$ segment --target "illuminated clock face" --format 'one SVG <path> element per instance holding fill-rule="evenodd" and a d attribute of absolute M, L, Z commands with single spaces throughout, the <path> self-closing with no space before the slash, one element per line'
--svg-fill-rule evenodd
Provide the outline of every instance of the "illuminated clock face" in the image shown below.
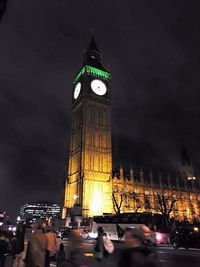
<path fill-rule="evenodd" d="M 81 89 L 81 83 L 80 82 L 76 84 L 78 85 L 75 86 L 74 92 L 74 96 L 73 94 L 75 100 L 76 99 L 77 99 L 80 93 Z"/>
<path fill-rule="evenodd" d="M 100 96 L 101 96 L 105 95 L 107 91 L 107 87 L 106 87 L 105 83 L 98 79 L 96 79 L 91 82 L 91 87 L 94 93 Z"/>

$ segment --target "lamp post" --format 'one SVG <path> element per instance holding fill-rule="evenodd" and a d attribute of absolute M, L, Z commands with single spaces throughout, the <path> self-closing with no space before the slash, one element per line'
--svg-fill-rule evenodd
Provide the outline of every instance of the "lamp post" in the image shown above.
<path fill-rule="evenodd" d="M 74 194 L 74 196 L 73 196 L 75 203 L 77 201 L 78 195 Z"/>

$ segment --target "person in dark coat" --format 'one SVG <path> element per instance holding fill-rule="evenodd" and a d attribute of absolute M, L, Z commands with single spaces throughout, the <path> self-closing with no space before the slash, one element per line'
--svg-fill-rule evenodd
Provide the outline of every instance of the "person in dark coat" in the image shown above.
<path fill-rule="evenodd" d="M 5 255 L 8 251 L 8 243 L 7 243 L 4 231 L 0 231 L 0 267 L 4 267 L 5 263 L 6 256 Z"/>
<path fill-rule="evenodd" d="M 142 225 L 140 229 L 143 235 L 144 239 L 144 243 L 143 243 L 146 249 L 147 256 L 149 256 L 149 258 L 155 259 L 157 258 L 156 247 L 156 243 L 151 240 L 151 232 L 149 227 L 145 225 Z"/>
<path fill-rule="evenodd" d="M 60 266 L 64 265 L 66 258 L 64 247 L 63 243 L 61 243 L 60 246 L 57 258 L 57 267 L 62 267 Z"/>
<path fill-rule="evenodd" d="M 97 261 L 102 261 L 104 257 L 104 245 L 103 241 L 104 231 L 102 227 L 99 227 L 98 230 L 98 235 L 95 246 L 94 251 L 94 256 Z"/>
<path fill-rule="evenodd" d="M 154 263 L 149 260 L 146 253 L 146 249 L 143 244 L 144 242 L 144 238 L 140 230 L 135 228 L 128 228 L 130 229 L 126 229 L 125 238 L 125 242 L 126 248 L 122 250 L 121 255 L 118 262 L 118 267 L 123 267 L 127 266 L 130 267 L 146 267 L 146 266 L 150 267 L 154 267 L 155 265 Z"/>
<path fill-rule="evenodd" d="M 16 233 L 16 237 L 17 238 L 13 239 L 12 245 L 14 257 L 13 263 L 13 267 L 23 267 L 24 265 L 24 247 L 25 231 L 25 227 L 23 223 L 19 223 L 17 229 Z"/>

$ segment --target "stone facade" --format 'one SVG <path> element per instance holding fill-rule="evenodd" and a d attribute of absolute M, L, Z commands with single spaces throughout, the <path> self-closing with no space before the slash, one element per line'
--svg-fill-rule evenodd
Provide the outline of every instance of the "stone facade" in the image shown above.
<path fill-rule="evenodd" d="M 200 220 L 200 192 L 199 181 L 193 176 L 195 178 L 190 180 L 190 177 L 177 176 L 175 177 L 168 175 L 164 177 L 160 174 L 159 174 L 154 177 L 151 171 L 145 175 L 141 169 L 139 175 L 135 176 L 132 167 L 127 175 L 125 174 L 122 166 L 121 165 L 119 172 L 114 173 L 112 181 L 112 185 L 114 196 L 119 204 L 121 199 L 121 195 L 123 195 L 123 200 L 121 210 L 121 212 L 145 212 L 160 213 L 160 206 L 158 200 L 158 195 L 168 198 L 168 204 L 170 207 L 171 201 L 176 200 L 176 202 L 170 214 L 170 216 L 178 220 L 187 220 L 191 221 L 195 219 Z M 191 169 L 193 174 L 193 170 L 192 166 L 188 166 L 191 175 Z M 186 170 L 186 166 L 182 166 L 183 169 Z"/>

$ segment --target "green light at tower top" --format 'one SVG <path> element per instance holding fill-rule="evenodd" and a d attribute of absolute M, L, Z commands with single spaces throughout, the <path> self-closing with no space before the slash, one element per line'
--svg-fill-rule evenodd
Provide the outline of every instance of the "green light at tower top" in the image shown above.
<path fill-rule="evenodd" d="M 107 72 L 91 66 L 87 65 L 85 65 L 80 71 L 75 78 L 74 81 L 75 83 L 84 73 L 88 73 L 93 75 L 98 76 L 104 79 L 110 79 L 111 76 L 110 73 Z"/>

